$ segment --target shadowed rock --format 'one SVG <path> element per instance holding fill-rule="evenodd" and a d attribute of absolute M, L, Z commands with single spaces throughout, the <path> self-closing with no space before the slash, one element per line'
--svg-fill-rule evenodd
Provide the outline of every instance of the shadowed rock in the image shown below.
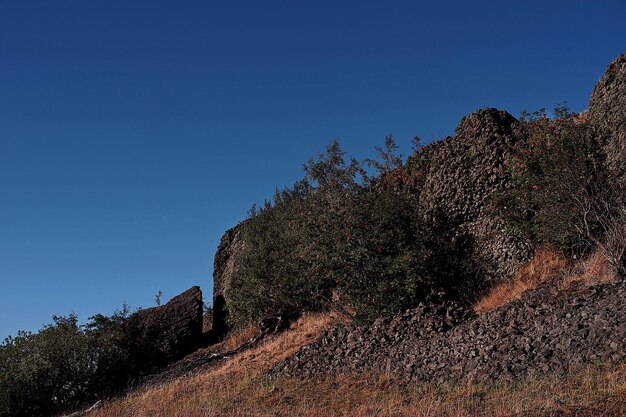
<path fill-rule="evenodd" d="M 588 116 L 590 124 L 596 127 L 603 140 L 606 157 L 606 164 L 612 174 L 620 181 L 622 185 L 626 185 L 626 54 L 622 54 L 607 67 L 606 72 L 594 88 L 590 99 Z"/>
<path fill-rule="evenodd" d="M 220 339 L 228 330 L 228 326 L 227 322 L 229 293 L 233 275 L 236 267 L 235 262 L 237 257 L 243 248 L 243 241 L 241 235 L 241 231 L 242 227 L 245 222 L 241 222 L 236 226 L 226 231 L 222 237 L 216 253 L 214 261 L 213 284 L 213 316 L 212 339 Z"/>
<path fill-rule="evenodd" d="M 197 285 L 170 300 L 166 305 L 140 310 L 129 317 L 127 324 L 131 342 L 134 346 L 134 351 L 141 368 L 153 369 L 179 358 L 198 348 L 202 342 L 203 311 L 202 293 Z"/>
<path fill-rule="evenodd" d="M 454 136 L 428 145 L 409 158 L 406 169 L 413 175 L 419 175 L 424 179 L 412 192 L 417 194 L 422 213 L 429 224 L 440 224 L 452 245 L 463 248 L 465 252 L 458 261 L 464 260 L 480 267 L 480 273 L 485 280 L 502 280 L 508 278 L 520 264 L 528 259 L 532 251 L 530 242 L 506 232 L 501 220 L 489 208 L 491 197 L 509 186 L 509 178 L 503 174 L 506 161 L 516 140 L 513 132 L 518 121 L 506 111 L 489 108 L 478 110 L 462 119 Z"/>

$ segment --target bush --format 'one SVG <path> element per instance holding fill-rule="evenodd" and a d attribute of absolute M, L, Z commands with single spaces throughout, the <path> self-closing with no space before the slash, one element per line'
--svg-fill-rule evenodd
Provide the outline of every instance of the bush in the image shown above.
<path fill-rule="evenodd" d="M 20 332 L 14 337 L 8 337 L 0 347 L 0 416 L 46 416 L 62 412 L 119 392 L 125 388 L 133 371 L 132 361 L 128 352 L 123 326 L 128 310 L 124 309 L 110 317 L 100 315 L 94 316 L 88 324 L 80 326 L 75 315 L 53 318 L 53 323 L 42 328 L 38 333 Z"/>
<path fill-rule="evenodd" d="M 238 325 L 253 322 L 268 316 L 323 309 L 338 301 L 354 308 L 358 320 L 367 321 L 410 307 L 431 292 L 437 283 L 430 271 L 429 235 L 409 197 L 398 190 L 397 178 L 402 170 L 401 159 L 393 154 L 396 148 L 392 138 L 388 136 L 384 148 L 377 148 L 382 162 L 373 163 L 379 174 L 377 178 L 369 179 L 354 158 L 346 158 L 338 142 L 333 142 L 324 153 L 305 165 L 306 177 L 292 188 L 277 192 L 272 203 L 267 202 L 261 210 L 254 209 L 243 230 L 244 249 L 237 260 L 237 267 L 232 281 L 229 307 L 231 323 Z"/>
<path fill-rule="evenodd" d="M 601 146 L 596 143 L 591 130 L 582 119 L 576 116 L 563 107 L 558 107 L 555 111 L 555 118 L 551 119 L 543 110 L 531 114 L 525 113 L 517 132 L 517 143 L 507 164 L 508 174 L 512 180 L 510 189 L 498 196 L 496 203 L 501 213 L 517 231 L 529 237 L 539 245 L 547 245 L 558 249 L 571 257 L 581 257 L 597 247 L 604 252 L 614 267 L 623 273 L 623 262 L 626 243 L 624 228 L 626 217 L 624 213 L 624 192 L 607 174 L 602 164 Z"/>
<path fill-rule="evenodd" d="M 321 299 L 316 293 L 323 291 L 321 280 L 311 279 L 311 269 L 303 255 L 302 250 L 306 240 L 306 221 L 308 217 L 304 214 L 309 207 L 293 190 L 283 191 L 278 203 L 274 206 L 266 206 L 252 217 L 243 227 L 242 236 L 245 243 L 242 253 L 237 260 L 237 268 L 231 283 L 231 299 L 229 303 L 229 318 L 235 325 L 254 322 L 264 317 L 288 313 L 302 309 L 316 309 Z"/>

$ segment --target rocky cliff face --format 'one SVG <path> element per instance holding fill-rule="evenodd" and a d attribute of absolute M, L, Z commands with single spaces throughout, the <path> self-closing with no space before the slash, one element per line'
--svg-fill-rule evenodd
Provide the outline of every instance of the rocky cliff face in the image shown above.
<path fill-rule="evenodd" d="M 517 120 L 505 111 L 490 108 L 479 110 L 462 119 L 453 137 L 428 145 L 409 158 L 406 168 L 414 175 L 421 175 L 424 181 L 414 192 L 418 194 L 420 207 L 427 221 L 432 224 L 444 223 L 451 240 L 459 242 L 466 248 L 465 257 L 481 268 L 480 272 L 485 280 L 500 280 L 508 278 L 523 261 L 527 260 L 533 249 L 531 243 L 504 231 L 504 225 L 489 209 L 490 196 L 509 186 L 507 177 L 503 174 L 505 162 L 515 141 L 513 133 Z"/>
<path fill-rule="evenodd" d="M 198 348 L 202 341 L 203 312 L 202 295 L 200 288 L 196 286 L 173 298 L 166 305 L 140 310 L 128 317 L 127 326 L 134 352 L 139 363 L 151 368 L 155 368 L 176 359 Z"/>
<path fill-rule="evenodd" d="M 492 194 L 508 186 L 507 179 L 501 174 L 510 146 L 514 145 L 513 128 L 518 121 L 505 111 L 493 109 L 483 109 L 463 118 L 454 136 L 426 146 L 407 161 L 407 169 L 415 174 L 419 171 L 422 179 L 412 192 L 418 195 L 417 199 L 428 222 L 443 221 L 446 225 L 447 239 L 453 240 L 452 245 L 463 246 L 465 257 L 482 268 L 480 272 L 486 279 L 504 279 L 511 275 L 518 265 L 529 257 L 533 246 L 528 242 L 510 235 L 504 231 L 504 226 L 486 207 Z M 214 262 L 213 330 L 217 338 L 227 331 L 226 317 L 231 278 L 235 268 L 235 260 L 243 245 L 240 224 L 225 232 L 218 247 Z"/>
<path fill-rule="evenodd" d="M 214 261 L 213 284 L 213 317 L 212 336 L 218 339 L 226 333 L 228 329 L 227 320 L 228 313 L 227 306 L 232 276 L 235 270 L 235 261 L 243 246 L 243 241 L 241 235 L 242 223 L 226 231 L 222 237 L 216 253 Z"/>
<path fill-rule="evenodd" d="M 605 152 L 607 166 L 616 179 L 626 185 L 626 54 L 622 54 L 608 66 L 606 72 L 593 89 L 589 105 L 588 120 L 597 129 L 597 133 L 601 136 Z"/>

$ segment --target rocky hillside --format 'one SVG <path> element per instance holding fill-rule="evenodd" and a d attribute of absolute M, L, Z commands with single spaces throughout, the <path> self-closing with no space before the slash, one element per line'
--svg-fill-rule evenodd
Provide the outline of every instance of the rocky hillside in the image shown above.
<path fill-rule="evenodd" d="M 577 381 L 576 395 L 588 395 L 584 416 L 608 410 L 603 402 L 623 393 L 626 355 L 626 263 L 626 209 L 623 196 L 596 192 L 594 182 L 619 195 L 626 185 L 626 55 L 621 55 L 610 65 L 592 92 L 588 112 L 518 120 L 502 109 L 481 109 L 463 118 L 452 136 L 418 149 L 407 161 L 384 166 L 377 177 L 355 182 L 359 164 L 345 163 L 338 142 L 330 146 L 327 154 L 304 166 L 307 177 L 266 205 L 265 218 L 259 212 L 224 233 L 215 256 L 212 325 L 203 316 L 201 291 L 195 286 L 163 306 L 139 311 L 119 320 L 119 330 L 106 317 L 93 324 L 118 337 L 129 363 L 116 391 L 107 391 L 94 384 L 92 392 L 49 410 L 63 410 L 108 392 L 118 394 L 129 380 L 145 384 L 139 391 L 90 413 L 100 416 L 177 414 L 206 415 L 206 409 L 217 415 L 320 415 L 327 412 L 330 404 L 352 416 L 354 405 L 345 403 L 345 398 L 356 394 L 355 404 L 375 403 L 362 409 L 364 414 L 429 415 L 477 415 L 476 410 L 503 408 L 507 412 L 493 415 L 540 415 L 548 398 L 568 394 L 568 389 L 550 391 L 561 381 Z M 555 221 L 571 227 L 575 213 L 597 210 L 597 206 L 580 206 L 577 199 L 602 207 L 589 232 L 577 231 L 583 250 L 567 239 L 550 243 L 559 250 L 559 270 L 536 281 L 519 281 L 520 271 L 531 270 L 545 240 L 529 231 Z M 540 198 L 520 207 L 527 220 L 549 207 L 544 223 L 527 221 L 528 229 L 518 229 L 495 202 L 502 194 L 522 201 L 541 188 Z M 488 289 L 524 288 L 491 311 L 478 314 L 471 304 Z M 505 383 L 513 393 L 522 386 L 521 401 L 513 402 L 515 411 L 497 401 L 510 395 L 498 390 Z M 575 279 L 572 270 L 592 260 L 591 253 L 601 260 L 604 270 L 589 268 Z M 529 154 L 522 183 L 510 166 Z M 334 188 L 323 183 L 324 176 L 310 176 L 311 171 L 337 174 Z M 564 181 L 542 182 L 547 177 L 565 177 L 562 167 L 574 173 Z M 592 387 L 578 379 L 597 371 Z M 447 401 L 441 402 L 441 387 L 450 388 Z M 382 395 L 385 410 L 369 396 Z M 615 411 L 625 409 L 623 400 L 613 402 Z M 381 152 L 384 162 L 394 161 L 392 154 Z M 98 332 L 83 331 L 85 337 L 101 337 Z M 348 324 L 348 316 L 367 325 Z M 610 386 L 601 396 L 592 396 L 603 387 Z M 426 397 L 433 402 L 415 406 Z M 403 304 L 393 304 L 404 295 Z"/>
<path fill-rule="evenodd" d="M 515 132 L 520 122 L 504 110 L 481 109 L 463 118 L 452 136 L 425 146 L 409 158 L 404 167 L 404 178 L 411 179 L 403 184 L 404 189 L 412 193 L 426 222 L 430 224 L 445 223 L 445 228 L 439 231 L 449 245 L 460 250 L 452 262 L 456 265 L 463 265 L 464 273 L 479 277 L 479 285 L 487 287 L 510 278 L 516 269 L 532 255 L 537 244 L 522 235 L 509 233 L 500 216 L 491 210 L 488 204 L 492 196 L 510 187 L 510 177 L 503 175 L 505 164 L 516 144 Z M 621 55 L 607 67 L 605 74 L 593 89 L 588 110 L 583 116 L 592 132 L 597 162 L 616 181 L 626 185 L 626 76 L 626 55 Z M 222 238 L 215 257 L 214 280 L 214 328 L 219 335 L 226 333 L 231 280 L 236 267 L 235 260 L 244 246 L 240 224 L 226 232 Z"/>
<path fill-rule="evenodd" d="M 517 378 L 530 374 L 562 374 L 584 364 L 618 362 L 626 360 L 626 281 L 590 287 L 576 285 L 559 292 L 552 283 L 526 293 L 521 299 L 495 311 L 476 317 L 454 304 L 421 305 L 389 319 L 377 321 L 374 325 L 362 327 L 344 326 L 330 330 L 317 341 L 275 367 L 271 375 L 309 377 L 313 375 L 352 371 L 376 371 L 389 373 L 408 380 Z"/>

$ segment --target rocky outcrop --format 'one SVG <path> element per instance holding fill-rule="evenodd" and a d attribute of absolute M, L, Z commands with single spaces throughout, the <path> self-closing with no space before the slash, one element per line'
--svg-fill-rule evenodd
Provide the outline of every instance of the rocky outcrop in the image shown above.
<path fill-rule="evenodd" d="M 152 369 L 177 359 L 191 352 L 199 347 L 202 342 L 203 310 L 202 293 L 199 287 L 195 286 L 170 300 L 166 305 L 140 310 L 129 317 L 127 323 L 127 328 L 133 348 L 132 353 L 136 358 L 141 368 Z"/>
<path fill-rule="evenodd" d="M 481 109 L 463 118 L 458 126 L 454 137 L 450 137 L 425 147 L 409 160 L 407 165 L 416 167 L 424 177 L 424 182 L 419 192 L 421 205 L 425 214 L 431 217 L 438 212 L 443 212 L 451 223 L 460 224 L 473 221 L 484 212 L 485 202 L 489 196 L 503 186 L 502 170 L 508 148 L 514 144 L 512 129 L 517 120 L 505 111 L 493 109 Z"/>
<path fill-rule="evenodd" d="M 243 241 L 241 235 L 241 231 L 244 221 L 236 226 L 226 231 L 222 237 L 214 259 L 213 286 L 213 317 L 212 334 L 213 338 L 218 339 L 227 333 L 228 327 L 227 319 L 228 315 L 228 305 L 230 286 L 236 265 L 235 262 L 238 255 L 241 251 L 243 247 Z"/>
<path fill-rule="evenodd" d="M 509 179 L 504 173 L 505 163 L 516 140 L 514 130 L 517 120 L 505 111 L 490 108 L 479 110 L 463 118 L 456 130 L 455 136 L 428 145 L 408 159 L 407 168 L 413 176 L 423 177 L 421 184 L 413 192 L 417 193 L 420 207 L 428 224 L 442 224 L 453 245 L 463 246 L 465 252 L 464 257 L 478 268 L 486 281 L 507 279 L 523 261 L 528 259 L 532 251 L 531 242 L 515 236 L 505 230 L 505 226 L 490 209 L 490 200 L 493 195 L 509 186 Z"/>
<path fill-rule="evenodd" d="M 620 181 L 622 185 L 626 185 L 626 54 L 622 54 L 608 66 L 606 72 L 594 88 L 592 92 L 589 105 L 588 118 L 589 123 L 594 126 L 601 137 L 604 145 L 607 166 L 612 174 Z"/>
<path fill-rule="evenodd" d="M 593 287 L 573 286 L 562 293 L 550 285 L 528 292 L 519 300 L 490 313 L 474 318 L 454 304 L 434 305 L 423 305 L 387 320 L 380 320 L 369 327 L 342 326 L 328 331 L 314 344 L 304 347 L 294 356 L 278 364 L 272 371 L 272 375 L 305 377 L 333 372 L 375 370 L 391 373 L 407 380 L 488 379 L 546 373 L 560 374 L 585 363 L 620 361 L 626 360 L 626 306 L 623 302 L 626 296 L 626 282 L 620 282 Z"/>
<path fill-rule="evenodd" d="M 450 267 L 459 269 L 450 272 L 457 279 L 475 278 L 477 282 L 467 282 L 468 287 L 486 286 L 509 278 L 519 266 L 530 258 L 534 249 L 533 242 L 513 233 L 492 209 L 491 202 L 494 195 L 510 186 L 509 179 L 505 172 L 505 164 L 517 139 L 515 133 L 518 121 L 506 111 L 489 108 L 479 110 L 463 118 L 453 136 L 424 147 L 409 158 L 405 168 L 407 181 L 405 190 L 414 195 L 427 224 L 434 225 L 446 248 L 435 248 L 450 260 Z M 588 115 L 589 123 L 597 132 L 604 151 L 603 157 L 612 176 L 626 186 L 626 55 L 621 55 L 611 64 L 592 92 Z M 226 322 L 230 283 L 235 266 L 235 259 L 243 246 L 241 224 L 224 233 L 215 258 L 214 281 L 214 331 L 220 336 L 228 330 Z"/>

